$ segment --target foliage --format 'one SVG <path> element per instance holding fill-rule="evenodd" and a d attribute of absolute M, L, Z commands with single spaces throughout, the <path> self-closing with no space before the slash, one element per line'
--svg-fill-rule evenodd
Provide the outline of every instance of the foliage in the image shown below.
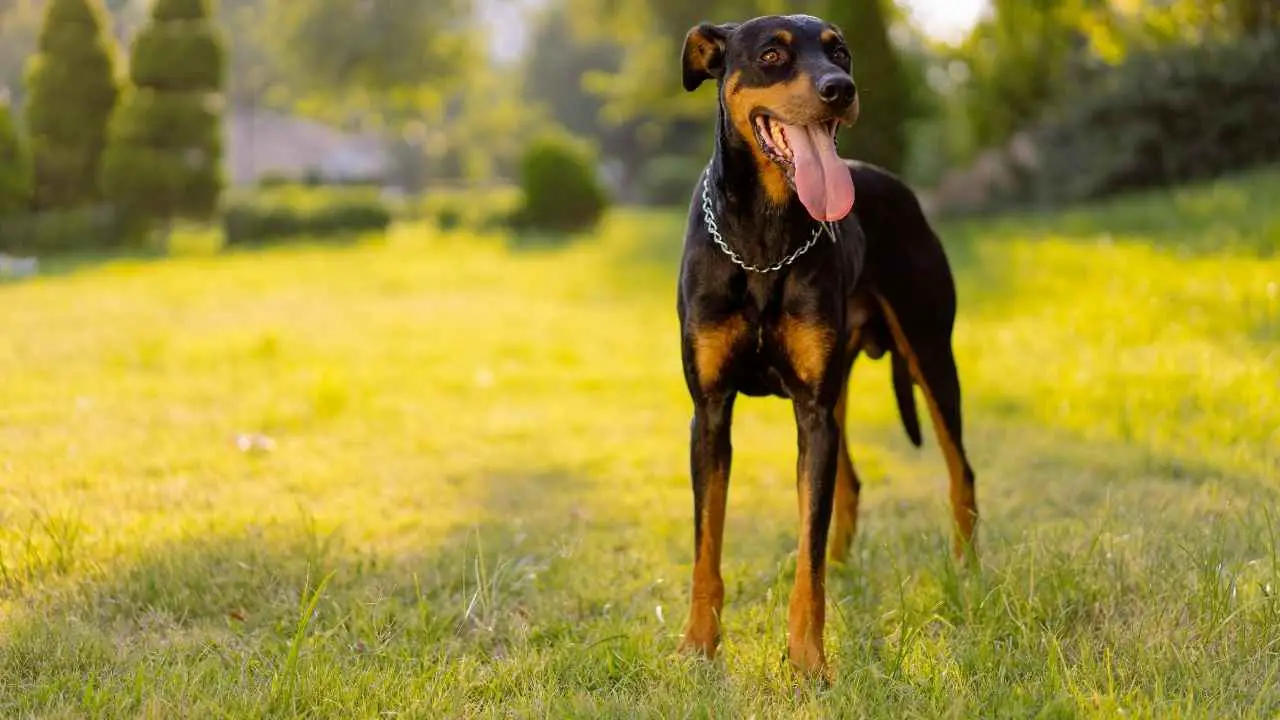
<path fill-rule="evenodd" d="M 210 23 L 179 18 L 157 18 L 155 23 L 146 27 L 134 40 L 130 70 L 131 80 L 136 86 L 164 91 L 207 92 L 216 91 L 222 87 L 224 71 L 222 39 L 216 27 Z M 157 11 L 164 8 L 164 4 L 157 4 Z"/>
<path fill-rule="evenodd" d="M 522 203 L 522 195 L 518 187 L 510 186 L 496 186 L 468 189 L 433 186 L 426 195 L 420 206 L 422 215 L 439 229 L 447 231 L 463 229 L 476 231 L 507 230 L 515 220 Z"/>
<path fill-rule="evenodd" d="M 477 57 L 475 39 L 460 30 L 470 9 L 470 0 L 312 0 L 270 0 L 265 22 L 277 39 L 273 47 L 298 80 L 309 80 L 310 87 L 335 94 L 356 88 L 383 92 L 452 80 Z"/>
<path fill-rule="evenodd" d="M 584 144 L 559 134 L 546 134 L 534 140 L 526 149 L 522 158 L 520 172 L 520 185 L 524 198 L 519 214 L 519 223 L 526 228 L 556 231 L 574 231 L 590 228 L 599 221 L 608 205 L 607 195 L 598 177 L 595 156 Z"/>
<path fill-rule="evenodd" d="M 0 252 L 16 254 L 42 255 L 97 251 L 119 247 L 131 234 L 110 206 L 98 204 L 81 206 L 70 209 L 46 210 L 37 213 L 7 216 L 0 220 Z"/>
<path fill-rule="evenodd" d="M 0 218 L 26 210 L 30 207 L 32 188 L 32 171 L 29 152 L 15 125 L 15 121 L 7 104 L 0 102 Z"/>
<path fill-rule="evenodd" d="M 223 212 L 223 225 L 226 243 L 230 246 L 257 244 L 282 240 L 348 237 L 385 232 L 392 220 L 391 210 L 378 197 L 376 191 L 357 189 L 304 188 L 289 186 L 279 186 L 247 197 L 231 198 Z"/>
<path fill-rule="evenodd" d="M 1040 137 L 1042 163 L 1039 172 L 1042 197 L 1059 201 L 1098 196 L 1132 188 L 1179 184 L 1280 160 L 1280 136 L 1275 125 L 1280 112 L 1280 35 L 1230 41 L 1221 40 L 1134 53 L 1117 67 L 1087 80 L 1080 91 L 1065 94 Z"/>
<path fill-rule="evenodd" d="M 528 101 L 546 112 L 549 119 L 579 137 L 590 138 L 598 145 L 602 159 L 614 162 L 621 172 L 617 182 L 626 192 L 639 170 L 653 154 L 656 142 L 663 138 L 642 133 L 645 117 L 629 118 L 622 121 L 606 121 L 603 115 L 605 103 L 599 95 L 586 89 L 587 78 L 600 73 L 610 74 L 618 72 L 624 49 L 612 37 L 577 34 L 568 7 L 571 0 L 556 0 L 539 16 L 523 67 L 525 95 Z M 672 137 L 676 128 L 667 126 L 665 136 Z"/>
<path fill-rule="evenodd" d="M 134 89 L 126 95 L 112 121 L 110 145 L 104 159 L 102 181 L 106 195 L 132 219 L 167 221 L 177 218 L 207 219 L 215 213 L 223 186 L 221 129 L 223 62 L 220 35 L 209 19 L 207 0 L 157 0 L 151 22 L 135 37 L 130 68 Z"/>
<path fill-rule="evenodd" d="M 106 138 L 108 121 L 117 101 L 118 90 L 115 75 L 114 46 L 106 31 L 109 25 L 101 0 L 51 0 L 39 38 L 38 53 L 29 62 L 26 84 L 28 98 L 25 109 L 35 173 L 34 204 L 40 209 L 65 209 L 93 201 L 98 195 L 96 180 Z"/>
<path fill-rule="evenodd" d="M 706 161 L 703 157 L 684 155 L 667 155 L 652 159 L 643 167 L 639 180 L 639 194 L 645 203 L 653 206 L 676 207 L 687 207 L 690 203 L 699 177 L 705 166 Z"/>
<path fill-rule="evenodd" d="M 862 114 L 856 127 L 840 132 L 840 149 L 843 155 L 876 164 L 897 174 L 905 168 L 907 151 L 907 126 L 911 99 L 898 51 L 891 42 L 889 34 L 890 13 L 885 7 L 887 0 L 841 0 L 833 3 L 825 18 L 841 27 L 851 51 L 854 78 L 858 85 Z"/>
<path fill-rule="evenodd" d="M 1016 133 L 1038 118 L 1045 104 L 1062 92 L 1070 65 L 1079 44 L 1077 27 L 1079 3 L 1074 0 L 994 0 L 992 14 L 976 26 L 957 52 L 957 59 L 964 63 L 967 80 L 963 87 L 962 96 L 968 131 L 963 156 L 969 157 L 981 150 L 1004 143 Z"/>
<path fill-rule="evenodd" d="M 963 114 L 954 113 L 953 151 L 960 160 L 967 160 L 984 150 L 1005 145 L 1015 134 L 1040 122 L 1046 108 L 1064 101 L 1069 94 L 1077 90 L 1080 68 L 1117 65 L 1133 52 L 1147 55 L 1177 48 L 1209 44 L 1217 46 L 1280 30 L 1280 12 L 1270 0 L 1170 0 L 1158 3 L 1136 3 L 1113 0 L 993 0 L 992 11 L 949 56 L 962 68 L 957 97 Z M 1165 83 L 1156 76 L 1147 81 Z"/>
<path fill-rule="evenodd" d="M 0 95 L 7 94 L 12 107 L 17 108 L 25 103 L 24 72 L 28 60 L 35 52 L 43 18 L 42 7 L 32 2 L 7 3 L 0 0 Z"/>
<path fill-rule="evenodd" d="M 442 122 L 446 154 L 451 156 L 461 174 L 461 178 L 471 182 L 484 182 L 515 176 L 523 149 L 546 125 L 543 114 L 526 103 L 520 86 L 521 78 L 505 69 L 486 62 L 479 62 L 468 71 L 466 84 L 451 94 L 449 117 Z M 440 152 L 428 156 L 437 161 L 445 159 Z"/>

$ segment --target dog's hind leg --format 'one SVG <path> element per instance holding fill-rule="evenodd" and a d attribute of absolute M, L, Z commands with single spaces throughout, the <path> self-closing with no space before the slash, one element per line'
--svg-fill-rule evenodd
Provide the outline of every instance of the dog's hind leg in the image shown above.
<path fill-rule="evenodd" d="M 904 323 L 887 301 L 881 298 L 881 304 L 896 345 L 906 359 L 915 383 L 921 387 L 930 411 L 934 427 L 947 464 L 950 478 L 950 495 L 955 531 L 954 549 L 957 557 L 969 556 L 975 549 L 975 531 L 978 518 L 974 473 L 967 459 L 963 441 L 960 386 L 957 368 L 952 348 L 949 327 L 945 333 L 921 333 L 918 325 L 910 321 Z"/>

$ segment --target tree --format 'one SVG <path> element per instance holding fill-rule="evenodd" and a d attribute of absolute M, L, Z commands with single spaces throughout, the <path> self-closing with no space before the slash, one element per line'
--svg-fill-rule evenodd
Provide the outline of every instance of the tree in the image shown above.
<path fill-rule="evenodd" d="M 32 58 L 28 67 L 26 116 L 35 170 L 34 204 L 40 209 L 70 208 L 93 201 L 98 197 L 96 179 L 107 133 L 107 125 L 118 96 L 113 45 L 104 32 L 107 25 L 101 0 L 51 0 L 38 41 L 38 54 Z"/>
<path fill-rule="evenodd" d="M 687 31 L 701 21 L 719 22 L 742 21 L 761 14 L 780 12 L 814 12 L 819 8 L 819 0 L 709 0 L 703 3 L 684 0 L 567 0 L 576 32 L 583 36 L 612 38 L 624 48 L 617 72 L 594 72 L 585 79 L 587 88 L 604 100 L 603 116 L 606 121 L 619 123 L 647 116 L 654 120 L 647 129 L 651 134 L 661 132 L 663 125 L 676 118 L 708 118 L 714 116 L 715 108 L 701 93 L 685 94 L 679 81 L 680 50 Z"/>
<path fill-rule="evenodd" d="M 224 56 L 221 35 L 210 21 L 209 0 L 156 0 L 151 20 L 133 41 L 130 75 L 133 86 L 111 122 L 111 141 L 103 161 L 103 188 L 110 200 L 131 219 L 168 221 L 177 218 L 206 219 L 215 212 L 223 183 L 221 168 L 221 121 Z"/>
<path fill-rule="evenodd" d="M 637 129 L 645 118 L 634 118 L 621 122 L 605 122 L 602 118 L 603 103 L 599 95 L 589 92 L 584 85 L 584 79 L 594 73 L 617 73 L 623 49 L 610 38 L 574 34 L 566 0 L 556 0 L 538 19 L 524 67 L 524 90 L 529 101 L 539 107 L 545 107 L 551 119 L 578 137 L 591 138 L 598 146 L 603 160 L 616 162 L 620 174 L 613 179 L 620 185 L 624 195 L 643 165 L 653 159 L 654 148 L 644 148 Z M 697 133 L 698 137 L 705 138 L 708 133 Z"/>
<path fill-rule="evenodd" d="M 12 109 L 24 105 L 25 92 L 23 87 L 24 69 L 28 60 L 35 52 L 44 14 L 34 3 L 26 2 L 15 3 L 11 0 L 0 0 L 0 95 L 7 90 Z"/>
<path fill-rule="evenodd" d="M 477 47 L 484 43 L 461 31 L 470 16 L 470 1 L 462 0 L 270 0 L 266 24 L 278 40 L 275 45 L 283 63 L 290 67 L 298 78 L 308 80 L 313 90 L 339 92 L 355 89 L 382 92 L 451 79 L 477 55 Z"/>
<path fill-rule="evenodd" d="M 32 188 L 30 159 L 18 133 L 7 103 L 0 101 L 0 217 L 25 211 L 29 206 Z"/>
<path fill-rule="evenodd" d="M 902 172 L 906 162 L 907 146 L 907 124 L 910 113 L 911 99 L 898 53 L 890 39 L 889 26 L 891 15 L 882 0 L 832 0 L 825 18 L 842 29 L 852 57 L 853 74 L 858 84 L 862 114 L 855 127 L 840 132 L 841 154 L 879 165 L 895 173 Z"/>

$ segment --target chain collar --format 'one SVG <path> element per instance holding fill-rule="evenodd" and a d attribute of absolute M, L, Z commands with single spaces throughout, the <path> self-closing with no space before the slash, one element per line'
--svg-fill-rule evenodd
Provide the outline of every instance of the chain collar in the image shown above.
<path fill-rule="evenodd" d="M 711 194 L 711 167 L 709 164 L 704 173 L 702 200 L 702 207 L 708 231 L 712 239 L 734 264 L 750 272 L 764 274 L 775 272 L 794 263 L 813 248 L 824 233 L 828 235 L 834 244 L 838 240 L 833 223 L 821 223 L 814 229 L 810 240 L 804 245 L 775 264 L 763 267 L 748 264 L 734 251 L 727 244 L 718 229 Z"/>

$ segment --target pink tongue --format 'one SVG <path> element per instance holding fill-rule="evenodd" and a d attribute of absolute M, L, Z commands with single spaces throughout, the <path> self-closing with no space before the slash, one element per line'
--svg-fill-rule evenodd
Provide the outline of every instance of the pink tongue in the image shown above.
<path fill-rule="evenodd" d="M 819 221 L 833 222 L 845 218 L 852 210 L 854 203 L 854 189 L 850 171 L 837 154 L 834 142 L 828 128 L 820 125 L 797 126 L 783 125 L 787 141 L 792 151 L 795 170 L 795 182 L 799 198 L 813 218 Z"/>

